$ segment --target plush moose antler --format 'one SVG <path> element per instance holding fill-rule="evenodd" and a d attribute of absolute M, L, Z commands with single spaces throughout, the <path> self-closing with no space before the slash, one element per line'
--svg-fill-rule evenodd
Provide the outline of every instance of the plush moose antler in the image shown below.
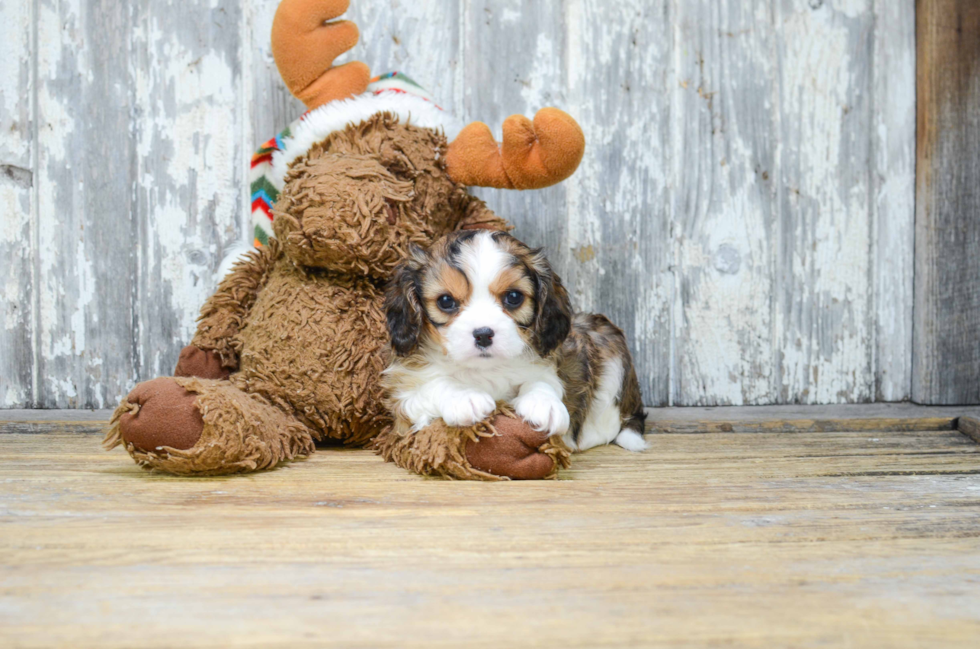
<path fill-rule="evenodd" d="M 333 63 L 337 57 L 353 48 L 359 40 L 359 30 L 351 20 L 329 22 L 346 12 L 351 0 L 283 0 L 275 16 L 272 31 L 272 51 L 281 76 L 292 93 L 311 110 L 336 99 L 344 99 L 364 93 L 370 81 L 370 69 L 365 63 L 355 61 L 334 68 Z"/>
<path fill-rule="evenodd" d="M 454 180 L 465 185 L 525 190 L 547 187 L 562 181 L 572 175 L 580 163 L 584 153 L 585 141 L 583 131 L 574 119 L 564 112 L 555 108 L 544 108 L 537 113 L 533 122 L 522 115 L 512 115 L 503 124 L 503 145 L 498 145 L 487 125 L 478 121 L 465 127 L 450 145 L 447 155 L 447 171 Z"/>
<path fill-rule="evenodd" d="M 523 190 L 547 187 L 566 179 L 576 170 L 583 156 L 585 144 L 584 134 L 573 118 L 556 108 L 545 108 L 538 112 L 533 121 L 519 115 L 508 118 L 503 125 L 503 145 L 497 143 L 486 124 L 479 122 L 469 124 L 449 146 L 446 161 L 449 176 L 459 184 Z M 272 32 L 273 54 L 282 76 L 290 90 L 312 110 L 333 100 L 349 98 L 365 92 L 370 81 L 370 70 L 363 62 L 353 62 L 334 67 L 333 62 L 339 55 L 352 49 L 360 39 L 357 27 L 352 21 L 332 21 L 347 11 L 351 0 L 283 0 L 276 14 Z"/>

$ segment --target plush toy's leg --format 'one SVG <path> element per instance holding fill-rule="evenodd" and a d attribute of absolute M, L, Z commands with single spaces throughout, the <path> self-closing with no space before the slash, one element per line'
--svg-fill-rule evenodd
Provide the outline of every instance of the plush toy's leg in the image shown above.
<path fill-rule="evenodd" d="M 138 385 L 123 401 L 114 413 L 104 443 L 107 450 L 122 444 L 137 463 L 143 467 L 180 475 L 220 475 L 272 468 L 282 461 L 314 453 L 314 439 L 309 429 L 259 396 L 245 393 L 227 381 L 182 377 L 157 379 Z"/>
<path fill-rule="evenodd" d="M 405 469 L 424 475 L 433 475 L 466 480 L 543 479 L 556 478 L 559 468 L 568 468 L 570 453 L 559 437 L 547 438 L 510 413 L 499 411 L 488 420 L 470 428 L 453 428 L 438 420 L 420 431 L 412 432 L 404 421 L 396 423 L 377 437 L 373 447 L 386 459 Z"/>
<path fill-rule="evenodd" d="M 188 345 L 180 353 L 177 365 L 174 371 L 174 377 L 196 377 L 206 379 L 228 379 L 232 369 L 222 366 L 220 355 L 211 350 L 205 350 L 193 345 Z"/>

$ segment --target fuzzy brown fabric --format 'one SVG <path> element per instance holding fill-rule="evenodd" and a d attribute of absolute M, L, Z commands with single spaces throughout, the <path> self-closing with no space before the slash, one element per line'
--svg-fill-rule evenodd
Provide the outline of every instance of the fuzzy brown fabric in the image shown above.
<path fill-rule="evenodd" d="M 211 350 L 203 350 L 193 345 L 188 345 L 180 353 L 177 365 L 174 371 L 174 376 L 181 377 L 193 377 L 222 380 L 227 379 L 230 374 L 230 370 L 223 366 L 220 355 Z"/>
<path fill-rule="evenodd" d="M 306 456 L 314 452 L 314 441 L 311 431 L 257 395 L 246 394 L 225 381 L 204 380 L 195 378 L 156 379 L 173 382 L 180 388 L 196 395 L 196 406 L 203 421 L 203 428 L 197 443 L 191 449 L 180 449 L 166 445 L 143 451 L 124 439 L 125 421 L 139 415 L 140 406 L 128 400 L 123 401 L 113 415 L 103 445 L 108 450 L 122 444 L 140 467 L 180 475 L 217 475 L 238 473 L 270 468 L 283 461 Z"/>
<path fill-rule="evenodd" d="M 341 275 L 300 267 L 283 256 L 250 314 L 248 325 L 236 338 L 235 347 L 242 349 L 240 371 L 230 379 L 244 391 L 261 395 L 324 436 L 353 444 L 365 444 L 391 421 L 382 405 L 383 394 L 379 379 L 388 362 L 387 336 L 381 289 L 364 277 Z"/>
<path fill-rule="evenodd" d="M 191 344 L 203 350 L 215 352 L 221 360 L 222 366 L 233 371 L 238 368 L 238 357 L 241 351 L 240 344 L 236 337 L 245 325 L 250 311 L 260 291 L 268 281 L 272 267 L 281 255 L 281 246 L 273 239 L 261 249 L 249 252 L 244 259 L 236 263 L 227 277 L 223 279 L 214 295 L 208 299 L 202 308 L 197 331 Z"/>
<path fill-rule="evenodd" d="M 438 419 L 421 431 L 412 432 L 410 423 L 401 418 L 374 440 L 373 447 L 385 460 L 419 474 L 465 480 L 495 481 L 513 479 L 555 479 L 559 469 L 570 466 L 570 453 L 559 437 L 544 438 L 517 419 L 508 407 L 501 405 L 490 419 L 467 428 L 453 428 Z M 481 444 L 490 451 L 470 454 L 474 447 L 479 448 Z M 536 438 L 541 442 L 536 447 L 524 441 Z M 502 440 L 504 449 L 495 441 Z"/>
<path fill-rule="evenodd" d="M 401 124 L 395 116 L 383 114 L 329 136 L 291 166 L 287 181 L 274 209 L 274 231 L 288 256 L 300 264 L 346 274 L 357 273 L 383 282 L 408 253 L 411 243 L 425 248 L 446 233 L 461 227 L 507 228 L 507 224 L 448 177 L 440 161 L 446 147 L 445 137 L 436 131 Z"/>
<path fill-rule="evenodd" d="M 390 356 L 384 311 L 382 284 L 412 243 L 427 246 L 448 232 L 465 228 L 509 228 L 506 223 L 449 178 L 444 169 L 445 138 L 440 132 L 404 125 L 391 115 L 379 115 L 328 137 L 293 165 L 275 210 L 276 239 L 238 263 L 204 306 L 192 347 L 181 356 L 180 373 L 213 375 L 220 369 L 231 373 L 226 381 L 185 378 L 165 379 L 194 393 L 204 423 L 198 442 L 184 451 L 174 447 L 178 436 L 166 437 L 175 425 L 168 420 L 155 427 L 149 450 L 127 442 L 127 449 L 140 465 L 182 475 L 210 475 L 270 468 L 279 462 L 313 452 L 313 439 L 329 438 L 364 446 L 393 424 L 384 404 L 380 379 Z M 443 427 L 422 431 L 407 444 L 416 460 L 409 460 L 398 440 L 389 440 L 387 457 L 425 473 L 463 478 L 495 479 L 467 463 L 465 442 L 493 430 L 452 431 Z M 139 420 L 139 404 L 126 400 L 115 415 L 105 443 L 110 447 L 125 443 L 123 416 Z M 522 460 L 525 450 L 499 447 L 504 454 L 518 450 Z"/>

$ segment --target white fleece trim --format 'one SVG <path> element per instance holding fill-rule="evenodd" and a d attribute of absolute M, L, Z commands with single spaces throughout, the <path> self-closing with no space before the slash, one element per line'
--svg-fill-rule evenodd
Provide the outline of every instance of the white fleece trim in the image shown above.
<path fill-rule="evenodd" d="M 283 190 L 285 177 L 290 165 L 308 151 L 315 144 L 323 140 L 331 134 L 344 129 L 349 125 L 359 123 L 378 113 L 388 112 L 398 116 L 402 122 L 424 128 L 443 129 L 451 140 L 459 131 L 455 119 L 433 103 L 415 95 L 393 91 L 384 91 L 377 94 L 369 92 L 350 99 L 330 102 L 308 113 L 291 131 L 291 137 L 284 140 L 282 150 L 274 152 L 272 162 L 273 166 L 272 179 L 278 189 Z"/>
<path fill-rule="evenodd" d="M 215 286 L 221 281 L 229 275 L 233 267 L 237 262 L 245 260 L 248 253 L 256 249 L 251 242 L 240 242 L 230 247 L 222 261 L 217 272 Z"/>

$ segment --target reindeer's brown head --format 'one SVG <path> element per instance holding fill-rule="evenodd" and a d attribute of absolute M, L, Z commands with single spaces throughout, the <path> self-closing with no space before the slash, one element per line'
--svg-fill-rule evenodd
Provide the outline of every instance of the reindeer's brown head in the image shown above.
<path fill-rule="evenodd" d="M 550 107 L 540 110 L 533 121 L 514 115 L 504 122 L 503 144 L 497 144 L 485 123 L 467 125 L 450 144 L 442 133 L 443 112 L 429 102 L 392 93 L 367 93 L 371 71 L 360 61 L 334 67 L 335 58 L 355 46 L 360 35 L 352 21 L 333 21 L 348 9 L 349 0 L 283 0 L 276 14 L 272 34 L 273 54 L 290 91 L 312 109 L 275 162 L 285 182 L 274 210 L 274 231 L 287 253 L 299 263 L 341 272 L 357 271 L 382 279 L 403 258 L 412 242 L 426 246 L 456 227 L 473 199 L 465 191 L 466 185 L 530 190 L 562 182 L 576 170 L 584 151 L 584 136 L 578 124 L 564 112 Z"/>

